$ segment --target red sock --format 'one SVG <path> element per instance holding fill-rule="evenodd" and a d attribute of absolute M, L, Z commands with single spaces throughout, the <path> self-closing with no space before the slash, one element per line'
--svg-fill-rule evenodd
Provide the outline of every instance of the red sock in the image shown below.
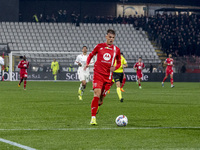
<path fill-rule="evenodd" d="M 121 87 L 122 89 L 126 81 L 126 77 L 125 79 L 124 77 L 122 83 Z"/>
<path fill-rule="evenodd" d="M 26 87 L 26 82 L 28 81 L 24 80 L 24 90 Z"/>
<path fill-rule="evenodd" d="M 91 104 L 91 112 L 92 116 L 96 116 L 97 108 L 98 110 L 98 105 L 99 97 L 94 97 Z"/>
<path fill-rule="evenodd" d="M 168 78 L 164 77 L 163 82 L 166 82 L 164 81 Z"/>
<path fill-rule="evenodd" d="M 139 83 L 139 86 L 141 86 L 141 83 Z"/>
<path fill-rule="evenodd" d="M 171 78 L 171 79 L 170 82 L 171 80 L 171 85 L 173 85 L 173 78 Z"/>

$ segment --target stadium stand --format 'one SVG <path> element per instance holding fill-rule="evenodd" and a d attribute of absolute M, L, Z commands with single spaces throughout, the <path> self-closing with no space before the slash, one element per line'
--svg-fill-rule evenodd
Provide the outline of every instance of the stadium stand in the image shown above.
<path fill-rule="evenodd" d="M 135 63 L 139 56 L 143 56 L 144 63 L 159 63 L 161 62 L 155 51 L 155 50 L 144 31 L 140 30 L 135 30 L 132 24 L 114 24 L 84 23 L 80 23 L 80 26 L 76 26 L 71 23 L 53 23 L 17 22 L 0 22 L 0 43 L 7 43 L 11 51 L 32 52 L 80 52 L 83 45 L 87 45 L 90 52 L 96 44 L 105 41 L 105 33 L 107 29 L 111 28 L 116 30 L 117 34 L 115 43 L 121 50 L 124 54 L 129 63 Z M 48 54 L 44 54 L 31 54 L 26 57 L 35 58 L 44 57 L 48 57 Z M 68 63 L 70 64 L 74 62 L 75 58 L 71 57 L 66 60 L 62 60 L 61 63 Z M 44 62 L 48 63 L 52 61 L 53 58 L 44 60 Z M 57 57 L 60 55 L 56 54 L 53 56 Z"/>

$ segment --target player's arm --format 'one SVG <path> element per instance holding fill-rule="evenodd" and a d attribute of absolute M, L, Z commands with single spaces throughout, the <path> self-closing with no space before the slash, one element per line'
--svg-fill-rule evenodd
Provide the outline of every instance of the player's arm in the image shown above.
<path fill-rule="evenodd" d="M 21 61 L 20 61 L 18 65 L 18 68 L 22 68 L 23 67 Z"/>
<path fill-rule="evenodd" d="M 120 48 L 117 52 L 116 57 L 116 63 L 115 70 L 119 69 L 121 65 L 121 59 Z"/>
<path fill-rule="evenodd" d="M 137 64 L 135 64 L 133 68 L 135 68 L 133 69 L 137 71 Z"/>
<path fill-rule="evenodd" d="M 27 68 L 28 70 L 29 67 L 29 63 L 28 61 Z"/>
<path fill-rule="evenodd" d="M 91 60 L 98 52 L 99 48 L 100 48 L 98 44 L 88 56 L 87 58 L 86 65 L 84 68 L 85 71 L 87 67 L 88 68 Z"/>
<path fill-rule="evenodd" d="M 123 68 L 127 68 L 128 66 L 127 62 L 124 57 L 123 64 Z"/>
<path fill-rule="evenodd" d="M 142 69 L 142 71 L 145 67 L 144 63 L 143 62 Z"/>
<path fill-rule="evenodd" d="M 53 69 L 53 61 L 51 64 L 51 69 Z"/>
<path fill-rule="evenodd" d="M 78 55 L 74 63 L 75 65 L 82 66 L 81 62 L 80 64 L 80 59 L 79 55 Z"/>
<path fill-rule="evenodd" d="M 4 60 L 1 56 L 0 59 L 0 65 L 4 65 Z"/>

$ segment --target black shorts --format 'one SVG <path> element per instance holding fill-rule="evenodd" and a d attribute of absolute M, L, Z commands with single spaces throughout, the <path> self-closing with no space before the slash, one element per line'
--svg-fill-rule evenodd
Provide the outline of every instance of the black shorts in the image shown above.
<path fill-rule="evenodd" d="M 124 73 L 117 73 L 113 72 L 113 78 L 115 82 L 116 82 L 120 81 L 121 84 L 123 80 Z"/>

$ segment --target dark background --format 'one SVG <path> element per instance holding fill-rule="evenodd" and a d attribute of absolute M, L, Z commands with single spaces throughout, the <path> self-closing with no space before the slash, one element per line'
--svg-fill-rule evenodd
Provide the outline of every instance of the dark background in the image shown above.
<path fill-rule="evenodd" d="M 102 16 L 106 16 L 110 15 L 115 16 L 116 12 L 116 7 L 117 3 L 120 3 L 120 0 L 81 0 L 83 1 L 77 0 L 25 0 L 0 0 L 0 21 L 18 21 L 19 19 L 19 11 L 23 16 L 24 20 L 30 19 L 33 14 L 37 12 L 39 13 L 37 14 L 43 13 L 44 15 L 46 14 L 50 14 L 54 13 L 56 14 L 59 9 L 66 9 L 68 14 L 71 14 L 74 10 L 77 14 L 81 14 L 81 17 L 88 15 L 98 16 L 98 15 Z M 196 6 L 200 6 L 200 0 L 173 0 L 169 1 L 165 0 L 127 0 L 129 1 L 125 3 L 132 3 L 139 4 L 143 3 L 148 4 L 168 4 L 183 5 Z"/>
<path fill-rule="evenodd" d="M 0 0 L 0 21 L 18 21 L 19 7 L 19 0 Z"/>

